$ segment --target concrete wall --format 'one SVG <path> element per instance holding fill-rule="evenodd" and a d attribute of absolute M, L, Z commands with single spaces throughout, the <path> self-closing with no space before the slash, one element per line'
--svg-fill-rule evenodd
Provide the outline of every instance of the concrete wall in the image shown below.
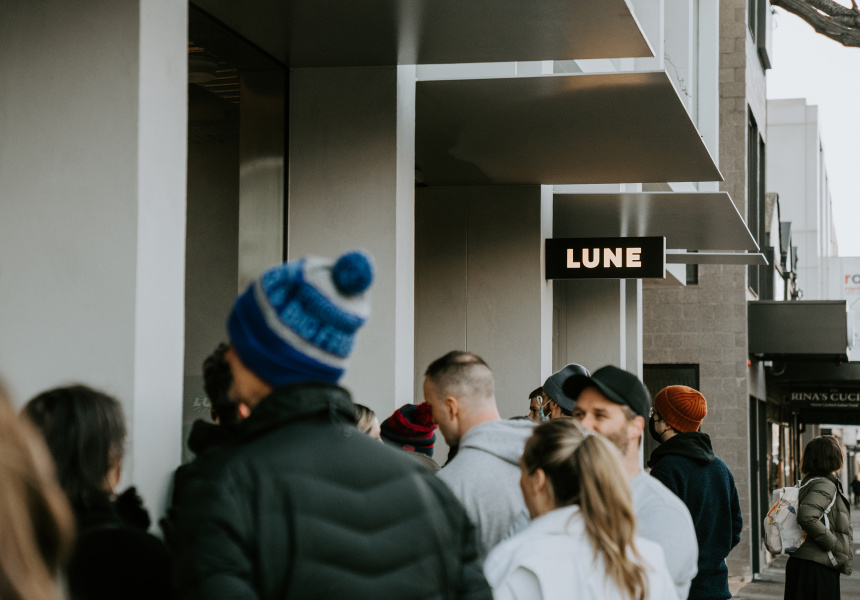
<path fill-rule="evenodd" d="M 372 288 L 372 316 L 361 331 L 343 384 L 353 392 L 355 401 L 367 405 L 384 418 L 398 406 L 413 400 L 414 318 L 414 154 L 415 67 L 372 67 L 328 69 L 293 69 L 290 81 L 290 104 L 288 250 L 291 260 L 307 253 L 335 258 L 346 250 L 365 248 L 375 259 L 376 278 Z"/>
<path fill-rule="evenodd" d="M 163 509 L 169 476 L 179 460 L 182 384 L 186 153 L 187 3 L 175 1 L 119 2 L 103 0 L 75 3 L 50 0 L 36 3 L 15 2 L 4 6 L 0 29 L 0 284 L 0 367 L 18 403 L 49 387 L 80 380 L 117 396 L 124 405 L 130 433 L 123 482 L 137 484 L 154 515 Z"/>
<path fill-rule="evenodd" d="M 539 186 L 507 186 L 503 187 L 433 187 L 416 189 L 415 387 L 414 400 L 423 401 L 423 374 L 430 362 L 452 350 L 469 350 L 483 357 L 493 370 L 496 384 L 496 398 L 503 418 L 527 414 L 529 392 L 540 385 L 551 372 L 552 283 L 544 280 L 543 241 L 551 233 L 551 197 Z M 447 452 L 441 448 L 435 455 L 443 462 Z"/>

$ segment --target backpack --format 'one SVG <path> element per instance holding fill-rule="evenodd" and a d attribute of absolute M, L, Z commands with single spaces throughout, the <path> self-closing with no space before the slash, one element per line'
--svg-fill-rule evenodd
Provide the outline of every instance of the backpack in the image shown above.
<path fill-rule="evenodd" d="M 774 555 L 783 554 L 790 554 L 796 551 L 806 538 L 806 534 L 797 523 L 797 507 L 799 503 L 799 491 L 811 482 L 822 477 L 810 478 L 805 484 L 794 487 L 786 487 L 774 490 L 772 499 L 773 505 L 764 520 L 764 539 L 766 548 Z M 830 529 L 828 515 L 834 505 L 838 492 L 823 513 L 826 528 Z M 834 566 L 838 564 L 834 556 L 829 551 L 828 555 Z"/>

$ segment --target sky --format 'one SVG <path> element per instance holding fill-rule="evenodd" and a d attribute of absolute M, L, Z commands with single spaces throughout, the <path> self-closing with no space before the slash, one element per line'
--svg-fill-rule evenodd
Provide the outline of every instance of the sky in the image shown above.
<path fill-rule="evenodd" d="M 840 256 L 860 256 L 860 48 L 848 48 L 817 33 L 800 18 L 777 8 L 774 20 L 773 68 L 767 74 L 767 98 L 807 98 L 807 104 L 818 105 L 825 159 L 830 182 L 834 217 Z"/>

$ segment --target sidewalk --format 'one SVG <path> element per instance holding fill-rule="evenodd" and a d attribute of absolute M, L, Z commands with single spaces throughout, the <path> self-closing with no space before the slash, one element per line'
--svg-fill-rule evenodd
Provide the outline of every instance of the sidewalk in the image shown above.
<path fill-rule="evenodd" d="M 785 564 L 788 558 L 784 555 L 777 558 L 756 580 L 745 585 L 732 597 L 737 600 L 781 600 L 783 597 L 785 577 Z M 854 573 L 850 576 L 840 576 L 841 596 L 844 600 L 860 598 L 860 510 L 852 506 L 852 525 L 854 533 L 855 548 Z"/>

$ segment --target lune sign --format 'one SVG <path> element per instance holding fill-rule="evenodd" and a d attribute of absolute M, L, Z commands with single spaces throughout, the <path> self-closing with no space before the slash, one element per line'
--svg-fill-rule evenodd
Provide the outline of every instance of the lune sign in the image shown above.
<path fill-rule="evenodd" d="M 563 238 L 547 239 L 545 246 L 545 279 L 592 279 L 596 278 L 619 279 L 665 278 L 665 237 L 624 237 L 622 238 Z"/>

